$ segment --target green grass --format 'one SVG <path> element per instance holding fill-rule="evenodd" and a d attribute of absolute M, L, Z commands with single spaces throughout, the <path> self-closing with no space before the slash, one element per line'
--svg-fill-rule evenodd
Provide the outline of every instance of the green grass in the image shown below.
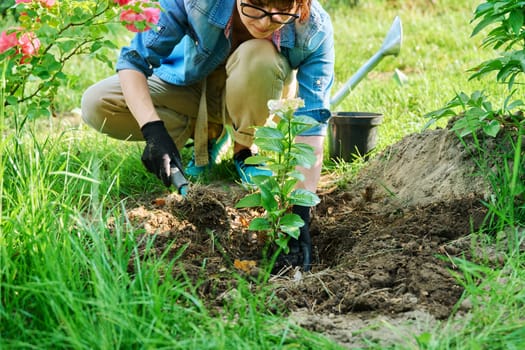
<path fill-rule="evenodd" d="M 462 314 L 446 323 L 442 332 L 430 335 L 425 345 L 427 349 L 518 349 L 522 347 L 525 334 L 525 276 L 524 269 L 525 259 L 522 253 L 515 249 L 510 250 L 505 255 L 506 248 L 505 244 L 499 246 L 498 254 L 503 254 L 502 259 L 505 263 L 494 266 L 493 258 L 489 259 L 488 255 L 494 253 L 488 253 L 484 260 L 475 263 L 462 260 L 455 261 L 463 273 L 463 277 L 459 277 L 466 290 L 464 297 L 472 307 L 472 311 L 467 315 Z M 506 232 L 511 237 L 521 236 L 520 244 L 524 242 L 523 230 L 519 229 L 514 232 Z"/>
<path fill-rule="evenodd" d="M 267 306 L 272 294 L 263 288 L 256 294 L 240 279 L 237 296 L 219 313 L 207 309 L 184 276 L 176 279 L 166 272 L 178 259 L 150 258 L 144 262 L 135 259 L 139 234 L 125 219 L 126 203 L 147 193 L 164 193 L 165 189 L 140 163 L 141 143 L 123 143 L 98 134 L 84 126 L 65 130 L 31 121 L 18 133 L 11 129 L 12 120 L 6 120 L 2 102 L 0 109 L 0 348 L 92 348 L 249 349 L 287 348 L 335 349 L 339 347 L 321 336 L 299 328 Z M 469 38 L 473 26 L 468 22 L 477 2 L 463 0 L 363 1 L 355 8 L 343 0 L 323 1 L 335 21 L 337 54 L 335 91 L 379 48 L 395 16 L 401 16 L 404 38 L 400 56 L 386 58 L 357 86 L 338 108 L 342 111 L 366 111 L 382 113 L 385 117 L 380 127 L 377 150 L 382 149 L 411 133 L 421 131 L 426 122 L 424 114 L 441 107 L 459 91 L 486 90 L 498 104 L 503 102 L 507 87 L 489 81 L 468 81 L 468 69 L 495 54 L 479 47 L 482 37 Z M 525 336 L 524 293 L 524 257 L 518 248 L 523 242 L 523 229 L 506 227 L 490 244 L 498 243 L 504 256 L 502 264 L 496 265 L 481 256 L 477 262 L 456 261 L 464 275 L 460 278 L 473 307 L 465 318 L 452 319 L 425 334 L 415 335 L 422 349 L 517 349 Z M 71 78 L 57 99 L 58 112 L 78 108 L 83 90 L 92 83 L 112 73 L 112 69 L 94 61 L 76 58 L 67 69 L 80 75 Z M 494 184 L 518 189 L 517 167 L 503 167 Z M 337 171 L 346 179 L 355 175 L 362 163 L 337 165 L 327 160 L 325 171 Z M 494 216 L 505 216 L 509 203 L 495 201 Z M 226 161 L 216 175 L 234 177 L 231 161 Z M 407 75 L 409 81 L 400 86 L 392 78 L 395 68 Z M 130 259 L 136 274 L 128 273 Z M 116 218 L 110 229 L 107 225 L 109 218 Z"/>
<path fill-rule="evenodd" d="M 122 153 L 115 142 L 105 142 L 98 136 L 97 149 L 84 152 L 94 140 L 90 137 L 78 140 L 73 132 L 41 141 L 30 135 L 8 137 L 2 141 L 1 148 L 3 154 L 0 172 L 3 176 L 0 247 L 0 343 L 7 348 L 132 348 L 136 347 L 185 349 L 280 348 L 297 345 L 313 348 L 331 348 L 330 344 L 321 337 L 309 334 L 264 309 L 264 300 L 270 296 L 264 290 L 253 297 L 247 286 L 240 285 L 238 296 L 218 315 L 211 315 L 198 298 L 191 284 L 182 277 L 176 280 L 169 272 L 178 259 L 152 258 L 142 261 L 132 257 L 137 256 L 137 233 L 125 220 L 123 192 L 139 194 L 147 189 L 134 188 L 133 182 L 147 183 L 143 172 L 135 161 L 128 164 L 119 157 Z M 119 179 L 125 177 L 128 168 L 136 169 L 135 179 L 129 184 L 120 184 Z M 135 274 L 129 274 L 128 261 L 133 262 Z M 110 229 L 107 224 L 110 217 L 116 218 Z"/>

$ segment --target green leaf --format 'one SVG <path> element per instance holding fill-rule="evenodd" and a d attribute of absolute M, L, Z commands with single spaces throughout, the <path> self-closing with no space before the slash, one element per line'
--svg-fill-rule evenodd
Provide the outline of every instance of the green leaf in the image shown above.
<path fill-rule="evenodd" d="M 505 108 L 510 111 L 511 110 L 524 105 L 523 101 L 521 100 L 516 100 L 512 102 Z"/>
<path fill-rule="evenodd" d="M 43 80 L 46 80 L 50 78 L 51 77 L 51 73 L 47 70 L 45 66 L 40 66 L 42 67 L 35 67 L 34 74 L 39 78 Z"/>
<path fill-rule="evenodd" d="M 285 148 L 283 144 L 280 140 L 276 139 L 268 138 L 256 138 L 254 142 L 260 149 L 266 151 L 279 153 L 283 153 Z"/>
<path fill-rule="evenodd" d="M 253 155 L 255 156 L 251 156 L 246 159 L 245 160 L 245 164 L 256 165 L 258 165 L 266 162 L 271 159 L 270 158 L 265 156 L 259 155 Z"/>
<path fill-rule="evenodd" d="M 478 90 L 473 92 L 467 102 L 468 105 L 473 106 L 480 107 L 485 99 L 484 93 Z"/>
<path fill-rule="evenodd" d="M 492 120 L 488 123 L 483 124 L 483 127 L 482 127 L 485 134 L 492 137 L 496 137 L 501 127 L 500 123 L 499 122 L 495 120 Z"/>
<path fill-rule="evenodd" d="M 280 226 L 283 227 L 299 227 L 297 228 L 304 226 L 304 222 L 299 215 L 292 213 L 288 213 L 284 215 L 283 215 L 279 222 Z"/>
<path fill-rule="evenodd" d="M 287 135 L 289 134 L 289 130 L 290 122 L 288 119 L 280 119 L 277 124 L 276 127 L 283 135 Z"/>
<path fill-rule="evenodd" d="M 95 58 L 103 63 L 105 63 L 107 67 L 113 69 L 113 65 L 114 61 L 113 58 L 109 58 L 105 55 L 100 53 L 101 52 L 97 52 L 94 56 Z"/>
<path fill-rule="evenodd" d="M 42 60 L 41 65 L 45 67 L 42 68 L 49 70 L 47 71 L 58 71 L 62 69 L 62 64 L 52 55 L 49 53 L 42 57 Z"/>
<path fill-rule="evenodd" d="M 256 187 L 259 188 L 272 188 L 271 182 L 272 178 L 271 176 L 261 175 L 256 175 L 258 176 L 253 176 L 252 175 L 251 180 Z"/>
<path fill-rule="evenodd" d="M 300 229 L 296 227 L 289 227 L 285 226 L 287 227 L 279 227 L 279 230 L 287 235 L 296 239 L 298 239 L 298 238 L 300 234 Z"/>
<path fill-rule="evenodd" d="M 287 253 L 289 252 L 288 241 L 289 240 L 288 236 L 281 236 L 276 239 L 275 242 L 285 253 Z"/>
<path fill-rule="evenodd" d="M 279 223 L 279 228 L 282 232 L 286 233 L 290 236 L 297 239 L 300 233 L 300 227 L 304 226 L 304 222 L 299 215 L 291 213 L 283 215 Z"/>
<path fill-rule="evenodd" d="M 289 195 L 294 189 L 298 181 L 294 178 L 291 178 L 293 179 L 286 180 L 282 186 L 281 191 L 282 189 L 281 193 L 283 193 L 287 198 Z"/>
<path fill-rule="evenodd" d="M 58 48 L 59 47 L 62 51 L 63 52 L 69 52 L 76 48 L 78 44 L 77 40 L 60 39 L 55 42 Z"/>
<path fill-rule="evenodd" d="M 452 128 L 453 131 L 457 131 L 461 137 L 464 137 L 474 132 L 478 129 L 480 125 L 480 121 L 476 119 L 462 118 L 455 122 Z"/>
<path fill-rule="evenodd" d="M 267 219 L 263 218 L 254 218 L 250 223 L 249 228 L 250 230 L 255 231 L 266 231 L 271 229 L 271 225 L 269 221 Z"/>
<path fill-rule="evenodd" d="M 261 206 L 261 197 L 260 193 L 255 193 L 247 195 L 243 198 L 236 204 L 236 208 L 237 208 L 257 207 Z"/>
<path fill-rule="evenodd" d="M 484 14 L 488 12 L 493 8 L 493 4 L 491 3 L 482 3 L 476 8 L 474 12 L 475 16 L 474 18 L 478 18 L 482 16 Z"/>
<path fill-rule="evenodd" d="M 428 113 L 423 116 L 426 118 L 430 118 L 436 120 L 443 118 L 457 115 L 457 114 L 452 108 L 446 107 Z"/>
<path fill-rule="evenodd" d="M 12 96 L 7 96 L 6 99 L 7 104 L 12 105 L 13 105 L 13 106 L 18 104 L 18 98 L 15 96 L 10 95 Z"/>
<path fill-rule="evenodd" d="M 502 21 L 504 18 L 504 16 L 502 16 L 498 14 L 498 15 L 489 16 L 483 19 L 479 22 L 478 23 L 473 30 L 471 36 L 475 36 L 485 28 L 490 25 L 494 23 Z"/>
<path fill-rule="evenodd" d="M 523 8 L 515 8 L 510 14 L 508 20 L 508 22 L 514 33 L 514 34 L 519 35 L 521 27 L 523 26 L 524 17 L 523 12 Z"/>
<path fill-rule="evenodd" d="M 298 153 L 312 154 L 314 153 L 314 149 L 312 146 L 305 143 L 294 143 L 292 146 L 292 150 Z"/>
<path fill-rule="evenodd" d="M 295 189 L 290 195 L 290 203 L 295 204 L 293 205 L 309 206 L 313 206 L 317 205 L 320 201 L 319 197 L 314 193 L 305 189 Z"/>
<path fill-rule="evenodd" d="M 60 80 L 64 81 L 68 80 L 68 77 L 64 72 L 60 71 L 55 74 L 55 78 L 56 80 Z"/>
<path fill-rule="evenodd" d="M 298 170 L 294 170 L 289 172 L 288 176 L 298 181 L 304 181 L 305 179 L 305 177 L 303 173 Z"/>
<path fill-rule="evenodd" d="M 70 21 L 75 23 L 76 22 L 83 22 L 85 17 L 85 13 L 83 9 L 79 8 L 76 8 L 75 7 L 74 12 L 70 18 Z"/>
<path fill-rule="evenodd" d="M 91 53 L 94 53 L 99 50 L 103 48 L 107 48 L 114 49 L 118 48 L 113 41 L 109 40 L 104 40 L 102 41 L 96 41 L 91 45 L 90 50 Z"/>
<path fill-rule="evenodd" d="M 267 166 L 267 168 L 273 172 L 274 176 L 277 176 L 274 174 L 278 174 L 282 171 L 285 171 L 286 169 L 286 165 L 277 163 L 271 164 L 270 162 Z"/>
<path fill-rule="evenodd" d="M 255 137 L 257 138 L 272 139 L 280 140 L 284 138 L 284 134 L 280 131 L 276 129 L 268 127 L 258 127 L 255 133 Z"/>
<path fill-rule="evenodd" d="M 291 135 L 294 137 L 306 131 L 319 124 L 316 120 L 308 116 L 304 115 L 295 115 L 293 119 L 292 120 L 291 131 Z"/>
<path fill-rule="evenodd" d="M 279 204 L 272 190 L 272 188 L 261 187 L 260 189 L 261 193 L 261 204 L 263 208 L 270 212 L 274 211 L 274 210 L 278 209 Z"/>
<path fill-rule="evenodd" d="M 465 118 L 483 120 L 492 115 L 492 111 L 486 111 L 480 108 L 476 107 L 468 109 L 465 113 Z"/>
<path fill-rule="evenodd" d="M 306 168 L 310 168 L 314 165 L 317 160 L 316 156 L 315 156 L 313 147 L 309 145 L 302 143 L 297 143 L 292 145 L 290 153 L 296 159 L 296 164 L 302 166 Z"/>
<path fill-rule="evenodd" d="M 474 80 L 472 79 L 477 78 L 486 74 L 494 70 L 498 70 L 502 65 L 502 62 L 498 59 L 490 59 L 492 60 L 487 60 L 476 66 L 467 71 L 474 72 L 469 78 L 469 80 Z"/>
<path fill-rule="evenodd" d="M 497 74 L 496 79 L 501 82 L 506 82 L 509 76 L 515 73 L 515 65 L 511 63 L 509 64 L 507 64 L 502 67 Z"/>

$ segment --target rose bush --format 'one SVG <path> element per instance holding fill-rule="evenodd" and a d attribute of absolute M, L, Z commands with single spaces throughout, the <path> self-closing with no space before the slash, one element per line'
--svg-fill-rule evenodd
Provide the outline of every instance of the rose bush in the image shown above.
<path fill-rule="evenodd" d="M 129 9 L 121 12 L 120 19 L 125 25 L 127 29 L 133 32 L 138 32 L 150 29 L 150 24 L 157 22 L 159 17 L 159 12 L 155 9 L 147 8 L 141 13 L 137 13 L 134 9 Z M 137 26 L 137 23 L 143 23 L 143 28 Z"/>
<path fill-rule="evenodd" d="M 24 118 L 50 114 L 50 108 L 59 86 L 69 78 L 64 72 L 65 64 L 77 55 L 86 55 L 112 67 L 114 52 L 110 60 L 108 49 L 116 49 L 115 44 L 107 38 L 111 27 L 119 22 L 133 32 L 148 30 L 154 30 L 160 15 L 160 6 L 157 1 L 140 0 L 14 0 L 11 17 L 3 20 L 0 30 L 0 65 L 3 94 L 4 98 L 2 102 L 8 115 L 17 116 L 22 110 Z"/>
<path fill-rule="evenodd" d="M 15 54 L 21 54 L 20 63 L 22 64 L 26 63 L 29 59 L 37 53 L 40 47 L 40 42 L 33 32 L 22 32 L 12 31 L 8 33 L 4 31 L 5 32 L 0 33 L 0 53 L 1 53 L 13 48 L 15 50 Z"/>

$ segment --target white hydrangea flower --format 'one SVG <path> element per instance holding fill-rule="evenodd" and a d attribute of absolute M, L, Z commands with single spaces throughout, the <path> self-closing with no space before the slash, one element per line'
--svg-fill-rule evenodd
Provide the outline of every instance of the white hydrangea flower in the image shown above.
<path fill-rule="evenodd" d="M 287 99 L 269 100 L 267 104 L 271 114 L 274 114 L 278 112 L 278 111 L 282 111 L 295 110 L 301 107 L 304 107 L 304 100 L 300 98 L 290 98 L 292 99 Z"/>

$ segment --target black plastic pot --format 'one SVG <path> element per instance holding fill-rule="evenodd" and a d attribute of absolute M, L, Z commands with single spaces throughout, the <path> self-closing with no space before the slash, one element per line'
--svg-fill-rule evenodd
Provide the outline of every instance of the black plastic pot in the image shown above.
<path fill-rule="evenodd" d="M 377 138 L 377 126 L 381 124 L 383 116 L 382 114 L 365 112 L 335 112 L 329 120 L 329 152 L 330 158 L 337 160 L 343 160 L 347 162 L 352 162 L 355 158 L 360 157 L 368 158 L 368 154 L 376 146 Z"/>

